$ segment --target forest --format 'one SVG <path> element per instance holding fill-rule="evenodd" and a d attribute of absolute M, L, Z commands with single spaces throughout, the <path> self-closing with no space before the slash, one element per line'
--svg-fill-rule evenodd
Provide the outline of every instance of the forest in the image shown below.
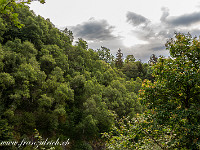
<path fill-rule="evenodd" d="M 44 150 L 105 150 L 128 150 L 141 149 L 166 150 L 170 149 L 177 150 L 196 150 L 200 149 L 200 40 L 188 34 L 176 33 L 174 37 L 168 40 L 165 45 L 171 56 L 167 58 L 162 56 L 150 55 L 148 63 L 144 63 L 140 60 L 136 60 L 133 55 L 128 55 L 123 59 L 123 50 L 119 49 L 115 55 L 111 54 L 109 48 L 103 46 L 96 50 L 88 48 L 87 41 L 81 38 L 73 44 L 74 37 L 72 31 L 67 29 L 61 30 L 55 27 L 49 19 L 45 19 L 41 16 L 37 15 L 24 4 L 32 2 L 30 1 L 0 0 L 0 149 L 11 150 L 31 150 L 35 149 Z M 39 1 L 44 4 L 43 0 Z"/>

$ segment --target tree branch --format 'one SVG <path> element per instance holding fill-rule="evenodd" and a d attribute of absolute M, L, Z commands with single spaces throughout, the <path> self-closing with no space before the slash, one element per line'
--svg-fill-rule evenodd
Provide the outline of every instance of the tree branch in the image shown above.
<path fill-rule="evenodd" d="M 159 142 L 154 139 L 153 136 L 151 136 L 148 132 L 144 130 L 140 124 L 139 120 L 138 120 L 136 116 L 137 123 L 138 122 L 140 127 L 146 134 L 147 135 L 161 148 L 164 150 L 167 150 L 167 148 L 162 146 Z"/>

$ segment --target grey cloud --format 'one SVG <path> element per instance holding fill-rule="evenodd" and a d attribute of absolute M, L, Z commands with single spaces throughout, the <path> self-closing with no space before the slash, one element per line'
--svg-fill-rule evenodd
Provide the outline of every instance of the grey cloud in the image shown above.
<path fill-rule="evenodd" d="M 169 9 L 165 7 L 163 7 L 160 9 L 164 12 L 163 13 L 160 19 L 163 23 L 169 15 Z"/>
<path fill-rule="evenodd" d="M 163 13 L 160 19 L 161 21 L 173 26 L 189 26 L 195 23 L 200 22 L 200 12 L 194 12 L 189 14 L 185 14 L 178 16 L 169 16 L 169 9 L 167 8 L 162 8 L 161 11 L 162 9 Z"/>
<path fill-rule="evenodd" d="M 108 24 L 109 23 L 105 20 L 96 20 L 93 18 L 91 18 L 91 19 L 87 21 L 72 27 L 66 27 L 69 28 L 73 33 L 76 41 L 78 37 L 79 38 L 82 38 L 87 41 L 89 48 L 91 48 L 95 50 L 101 47 L 102 46 L 104 46 L 110 49 L 112 54 L 115 56 L 116 52 L 117 53 L 118 48 L 125 49 L 125 47 L 120 36 L 116 36 L 112 34 L 114 27 Z"/>
<path fill-rule="evenodd" d="M 190 31 L 186 31 L 188 32 L 192 35 L 198 37 L 200 36 L 200 29 L 194 29 Z"/>
<path fill-rule="evenodd" d="M 167 48 L 163 45 L 164 46 L 160 45 L 159 45 L 151 48 L 153 49 L 151 50 L 156 51 L 165 50 Z"/>
<path fill-rule="evenodd" d="M 154 54 L 157 56 L 163 55 L 161 56 L 168 57 L 169 55 L 169 51 L 165 49 L 165 46 L 163 44 L 159 43 L 150 43 L 148 44 L 142 44 L 136 45 L 131 47 L 128 54 L 133 54 L 137 60 L 140 59 L 143 61 L 141 62 L 148 62 L 148 59 L 149 61 L 151 55 Z"/>
<path fill-rule="evenodd" d="M 167 28 L 165 27 L 161 24 L 152 24 L 150 25 L 146 28 L 137 28 L 137 29 L 132 31 L 132 34 L 136 36 L 139 40 L 146 41 L 148 43 L 158 43 L 156 42 L 163 43 L 161 42 L 166 41 L 166 39 L 171 37 L 175 34 L 172 33 L 174 33 L 174 29 L 172 28 Z"/>
<path fill-rule="evenodd" d="M 115 38 L 115 36 L 111 34 L 114 28 L 113 26 L 110 26 L 106 20 L 96 20 L 92 18 L 88 21 L 81 24 L 79 24 L 73 27 L 70 27 L 70 30 L 72 30 L 76 38 L 77 37 L 83 38 L 87 40 L 98 41 L 102 41 Z"/>
<path fill-rule="evenodd" d="M 200 35 L 200 29 L 196 28 L 197 29 L 189 27 L 191 24 L 191 26 L 195 24 L 196 23 L 200 22 L 200 12 L 195 12 L 174 17 L 170 16 L 169 9 L 163 6 L 162 11 L 163 11 L 162 15 L 160 19 L 161 23 L 154 23 L 148 22 L 147 23 L 148 19 L 144 19 L 137 24 L 144 23 L 145 23 L 145 26 L 138 26 L 137 28 L 133 28 L 132 33 L 135 36 L 140 40 L 147 42 L 145 43 L 147 44 L 142 44 L 136 45 L 127 50 L 128 54 L 133 54 L 136 58 L 140 58 L 143 62 L 147 62 L 148 61 L 151 54 L 156 54 L 157 56 L 162 55 L 166 57 L 170 56 L 169 55 L 169 51 L 165 49 L 165 44 L 167 40 L 174 37 L 174 33 L 177 32 L 186 33 L 190 32 L 192 36 L 196 36 Z"/>
<path fill-rule="evenodd" d="M 169 23 L 177 26 L 187 26 L 195 23 L 200 22 L 200 12 L 195 12 L 191 14 L 187 14 L 176 17 L 173 17 L 169 18 Z"/>
<path fill-rule="evenodd" d="M 126 48 L 123 43 L 121 39 L 120 38 L 119 36 L 118 38 L 107 40 L 99 42 L 97 41 L 92 42 L 88 42 L 89 47 L 95 50 L 101 47 L 102 46 L 106 47 L 110 49 L 112 54 L 115 56 L 119 48 L 122 49 L 123 52 L 125 52 Z"/>
<path fill-rule="evenodd" d="M 137 14 L 133 12 L 128 12 L 126 16 L 127 18 L 127 22 L 131 23 L 133 26 L 138 26 L 142 24 L 148 24 L 150 21 L 148 19 L 141 15 Z"/>
<path fill-rule="evenodd" d="M 147 62 L 152 54 L 156 54 L 157 56 L 162 55 L 168 58 L 169 54 L 169 51 L 165 49 L 165 44 L 169 38 L 174 37 L 174 32 L 188 33 L 189 31 L 194 37 L 194 35 L 198 36 L 200 33 L 200 29 L 196 28 L 197 29 L 191 28 L 187 28 L 188 25 L 192 25 L 200 20 L 200 12 L 197 12 L 189 14 L 174 17 L 170 16 L 168 8 L 162 8 L 163 13 L 160 19 L 161 23 L 152 23 L 146 18 L 142 16 L 132 12 L 128 12 L 126 16 L 128 22 L 135 27 L 130 32 L 140 40 L 146 42 L 146 44 L 140 44 L 130 47 L 126 47 L 123 43 L 122 38 L 118 36 L 114 36 L 113 34 L 114 27 L 108 24 L 107 20 L 99 20 L 91 19 L 83 23 L 70 28 L 68 28 L 74 32 L 75 38 L 80 37 L 86 39 L 90 48 L 94 49 L 94 50 L 104 46 L 110 49 L 112 54 L 115 56 L 119 48 L 121 48 L 125 58 L 126 55 L 133 54 L 137 60 L 140 59 L 144 62 Z"/>

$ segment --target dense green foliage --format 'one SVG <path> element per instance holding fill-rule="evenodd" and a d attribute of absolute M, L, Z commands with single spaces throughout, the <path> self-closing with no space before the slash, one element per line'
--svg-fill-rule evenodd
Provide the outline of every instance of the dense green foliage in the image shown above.
<path fill-rule="evenodd" d="M 48 20 L 36 15 L 23 4 L 31 2 L 31 0 L 25 1 L 5 0 L 0 0 L 0 130 L 0 148 L 7 149 L 32 149 L 36 146 L 28 144 L 21 147 L 17 146 L 7 146 L 1 141 L 17 141 L 19 142 L 24 140 L 41 142 L 47 139 L 55 141 L 68 141 L 66 145 L 52 147 L 59 150 L 65 148 L 74 150 L 109 149 L 199 149 L 200 141 L 199 142 L 200 129 L 199 114 L 200 106 L 199 102 L 200 96 L 200 75 L 199 71 L 200 61 L 199 40 L 188 34 L 176 34 L 175 39 L 171 39 L 165 44 L 170 53 L 171 57 L 166 59 L 162 57 L 158 59 L 154 54 L 150 56 L 149 64 L 137 61 L 133 55 L 129 55 L 123 60 L 123 52 L 119 49 L 115 57 L 111 54 L 109 49 L 103 46 L 98 50 L 89 49 L 87 42 L 83 39 L 79 38 L 73 46 L 73 34 L 69 29 L 59 30 Z M 53 146 L 39 145 L 38 149 L 47 149 Z M 43 0 L 39 1 L 44 4 Z"/>
<path fill-rule="evenodd" d="M 121 120 L 117 126 L 113 125 L 111 132 L 103 134 L 108 140 L 107 145 L 109 149 L 130 149 L 134 148 L 151 149 L 193 149 L 195 150 L 200 149 L 200 141 L 199 137 L 200 133 L 200 112 L 199 114 L 200 106 L 200 55 L 200 41 L 196 38 L 192 38 L 190 34 L 180 34 L 176 34 L 175 39 L 170 39 L 166 44 L 167 49 L 169 49 L 171 57 L 166 59 L 161 57 L 153 68 L 153 75 L 156 81 L 152 82 L 148 80 L 144 81 L 140 94 L 140 100 L 147 108 L 143 115 L 139 115 L 133 118 L 131 122 L 126 119 Z"/>
<path fill-rule="evenodd" d="M 50 20 L 46 20 L 40 16 L 36 16 L 29 8 L 21 3 L 17 4 L 13 1 L 1 1 L 7 4 L 4 8 L 10 11 L 8 19 L 4 12 L 1 12 L 0 19 L 1 30 L 0 35 L 1 42 L 0 47 L 0 125 L 0 141 L 22 141 L 23 139 L 32 140 L 39 140 L 38 137 L 45 139 L 50 139 L 55 140 L 59 138 L 61 142 L 70 139 L 68 148 L 75 149 L 82 149 L 97 148 L 103 146 L 104 142 L 101 138 L 101 133 L 109 131 L 114 121 L 114 112 L 118 117 L 129 116 L 133 117 L 137 113 L 142 113 L 142 107 L 137 98 L 137 94 L 142 84 L 142 80 L 136 76 L 127 78 L 122 72 L 115 67 L 115 62 L 114 57 L 110 54 L 110 50 L 104 47 L 96 51 L 88 48 L 87 42 L 82 39 L 77 40 L 75 47 L 72 45 L 73 37 L 72 32 L 66 29 L 62 31 L 54 27 Z M 17 147 L 2 146 L 1 147 L 9 149 L 14 149 Z M 32 147 L 27 145 L 26 150 Z M 16 16 L 13 19 L 12 15 Z"/>

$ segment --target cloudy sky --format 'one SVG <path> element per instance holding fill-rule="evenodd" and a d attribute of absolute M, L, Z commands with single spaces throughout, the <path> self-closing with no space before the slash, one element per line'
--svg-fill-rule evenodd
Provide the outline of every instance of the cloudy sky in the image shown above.
<path fill-rule="evenodd" d="M 190 32 L 193 35 L 198 37 L 200 34 L 200 0 L 46 0 L 46 3 L 43 5 L 37 2 L 33 2 L 30 7 L 37 15 L 41 15 L 45 18 L 49 18 L 54 25 L 59 28 L 62 29 L 66 27 L 72 31 L 76 40 L 78 38 L 82 38 L 88 42 L 89 47 L 95 50 L 103 46 L 104 46 L 110 49 L 114 56 L 119 48 L 120 48 L 125 55 L 133 54 L 137 59 L 140 59 L 144 62 L 148 61 L 151 54 L 168 56 L 169 54 L 164 45 L 168 39 L 174 36 L 174 32 L 181 32 L 186 33 Z"/>

